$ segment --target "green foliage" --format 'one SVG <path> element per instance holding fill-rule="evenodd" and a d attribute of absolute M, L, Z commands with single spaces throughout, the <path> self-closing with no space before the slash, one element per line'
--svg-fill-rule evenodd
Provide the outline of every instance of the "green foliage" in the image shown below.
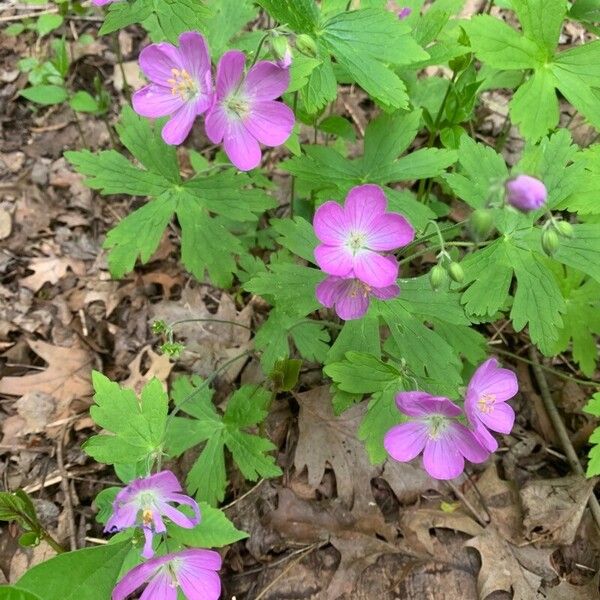
<path fill-rule="evenodd" d="M 586 474 L 587 477 L 593 477 L 600 474 L 600 427 L 597 427 L 590 437 L 589 442 L 593 444 L 588 454 L 589 458 Z M 596 417 L 600 417 L 600 392 L 594 394 L 583 409 L 586 412 Z"/>
<path fill-rule="evenodd" d="M 27 493 L 22 490 L 13 493 L 7 492 L 0 492 L 0 521 L 16 522 L 24 532 L 19 539 L 19 543 L 23 546 L 36 546 L 44 536 L 44 529 L 38 518 L 35 508 Z"/>
<path fill-rule="evenodd" d="M 227 485 L 224 449 L 229 449 L 235 463 L 245 478 L 255 482 L 260 477 L 276 477 L 282 473 L 269 452 L 275 449 L 275 445 L 266 438 L 244 431 L 260 424 L 266 417 L 271 398 L 267 391 L 259 387 L 247 385 L 240 388 L 229 399 L 224 414 L 220 415 L 212 403 L 212 392 L 198 376 L 190 378 L 179 378 L 173 383 L 172 396 L 175 405 L 190 417 L 171 417 L 167 428 L 166 441 L 167 452 L 174 457 L 199 444 L 204 443 L 203 450 L 187 475 L 187 486 L 196 497 L 213 505 L 223 500 Z"/>

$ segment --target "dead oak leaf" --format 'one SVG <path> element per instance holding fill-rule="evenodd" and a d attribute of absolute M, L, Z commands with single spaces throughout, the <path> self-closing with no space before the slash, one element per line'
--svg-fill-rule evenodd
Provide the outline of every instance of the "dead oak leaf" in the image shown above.
<path fill-rule="evenodd" d="M 154 352 L 149 344 L 143 348 L 132 362 L 128 366 L 130 373 L 129 377 L 120 384 L 124 387 L 133 389 L 137 394 L 141 393 L 142 389 L 151 379 L 156 378 L 163 383 L 166 389 L 166 381 L 174 365 L 167 355 L 160 355 Z"/>
<path fill-rule="evenodd" d="M 33 258 L 27 267 L 35 273 L 20 280 L 21 285 L 30 289 L 35 292 L 39 291 L 45 283 L 55 284 L 66 275 L 68 269 L 70 269 L 77 275 L 82 277 L 85 273 L 85 266 L 83 261 L 72 259 L 65 257 L 41 257 L 37 258 Z"/>
<path fill-rule="evenodd" d="M 89 397 L 93 393 L 91 382 L 91 371 L 94 358 L 89 350 L 77 344 L 70 347 L 57 346 L 41 341 L 28 341 L 29 347 L 47 363 L 47 368 L 41 372 L 20 376 L 10 376 L 0 379 L 0 393 L 15 396 L 23 396 L 31 391 L 43 392 L 52 396 L 56 399 L 59 406 L 66 406 L 72 399 Z"/>

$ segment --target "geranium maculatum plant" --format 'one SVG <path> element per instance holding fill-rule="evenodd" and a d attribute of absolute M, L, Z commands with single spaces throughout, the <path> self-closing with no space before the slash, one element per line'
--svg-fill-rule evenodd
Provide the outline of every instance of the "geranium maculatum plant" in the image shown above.
<path fill-rule="evenodd" d="M 263 424 L 276 398 L 304 385 L 298 361 L 321 369 L 337 416 L 363 403 L 359 435 L 373 463 L 421 465 L 432 478 L 446 480 L 480 472 L 514 429 L 518 384 L 510 346 L 502 345 L 501 330 L 525 341 L 535 357 L 569 352 L 583 374 L 591 377 L 596 369 L 599 320 L 588 316 L 600 307 L 600 145 L 578 146 L 558 117 L 566 110 L 600 129 L 600 40 L 562 50 L 557 43 L 570 4 L 562 0 L 511 0 L 516 28 L 488 13 L 461 19 L 461 2 L 302 1 L 174 0 L 167 2 L 94 0 L 106 16 L 101 34 L 137 24 L 147 31 L 138 66 L 148 82 L 123 103 L 117 130 L 122 146 L 93 154 L 87 150 L 66 152 L 66 158 L 99 194 L 136 197 L 135 208 L 109 232 L 104 243 L 111 274 L 118 279 L 149 262 L 167 229 L 176 233 L 182 263 L 194 279 L 231 292 L 242 306 L 253 295 L 262 297 L 263 312 L 252 324 L 253 346 L 206 378 L 176 378 L 168 394 L 155 379 L 138 394 L 94 373 L 95 401 L 90 412 L 100 431 L 83 448 L 97 462 L 112 465 L 123 486 L 105 489 L 97 499 L 98 519 L 114 537 L 105 545 L 63 554 L 25 574 L 17 587 L 49 600 L 63 596 L 40 591 L 49 579 L 67 576 L 86 600 L 124 599 L 143 591 L 143 599 L 217 600 L 221 591 L 219 549 L 244 537 L 218 507 L 228 497 L 231 468 L 250 481 L 281 476 L 276 447 Z M 219 409 L 212 401 L 212 380 L 226 367 L 251 355 L 261 361 L 264 384 L 240 386 Z M 475 132 L 488 92 L 498 86 L 512 97 L 497 146 Z M 184 349 L 172 324 L 159 321 L 153 328 L 173 361 Z M 180 479 L 164 467 L 195 446 L 195 463 Z M 367 112 L 360 120 L 337 100 L 341 90 L 355 95 Z M 511 125 L 523 142 L 520 153 L 501 154 Z"/>

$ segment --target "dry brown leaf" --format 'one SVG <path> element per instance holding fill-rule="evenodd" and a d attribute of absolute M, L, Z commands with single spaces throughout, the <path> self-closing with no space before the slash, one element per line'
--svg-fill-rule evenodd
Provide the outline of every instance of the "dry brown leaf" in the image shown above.
<path fill-rule="evenodd" d="M 40 290 L 45 283 L 55 284 L 66 275 L 68 269 L 70 269 L 77 275 L 82 277 L 85 273 L 85 266 L 83 261 L 62 257 L 39 257 L 31 260 L 27 269 L 34 270 L 33 274 L 22 279 L 20 284 L 36 292 Z"/>
<path fill-rule="evenodd" d="M 53 396 L 41 391 L 32 391 L 27 393 L 17 400 L 15 404 L 18 414 L 24 421 L 24 427 L 21 435 L 43 431 L 47 425 L 52 421 L 56 410 L 56 402 Z"/>
<path fill-rule="evenodd" d="M 5 377 L 0 380 L 0 393 L 17 396 L 22 396 L 29 392 L 37 391 L 49 394 L 57 400 L 57 404 L 62 407 L 67 405 L 73 398 L 86 398 L 92 395 L 91 374 L 93 357 L 89 350 L 81 346 L 77 343 L 70 347 L 57 346 L 41 341 L 27 341 L 33 351 L 41 357 L 48 365 L 44 371 L 22 376 L 13 376 Z"/>
<path fill-rule="evenodd" d="M 598 572 L 591 581 L 584 585 L 580 586 L 573 585 L 567 581 L 562 581 L 556 586 L 545 591 L 545 600 L 597 600 L 600 596 L 599 584 L 600 582 L 600 572 Z"/>
<path fill-rule="evenodd" d="M 162 381 L 166 390 L 166 382 L 173 366 L 168 356 L 155 353 L 152 349 L 150 345 L 143 348 L 132 362 L 128 366 L 130 373 L 129 377 L 120 384 L 123 386 L 135 390 L 136 394 L 140 393 L 142 389 L 151 379 L 156 378 Z"/>
<path fill-rule="evenodd" d="M 36 565 L 50 559 L 57 554 L 46 542 L 42 541 L 39 545 L 32 548 L 25 548 L 19 547 L 14 554 L 10 563 L 9 583 L 15 583 L 23 574 Z"/>
<path fill-rule="evenodd" d="M 574 475 L 558 479 L 534 480 L 526 483 L 520 491 L 524 517 L 523 522 L 524 535 L 528 539 L 544 545 L 569 545 L 574 542 L 581 519 L 596 480 L 588 480 L 582 476 Z"/>

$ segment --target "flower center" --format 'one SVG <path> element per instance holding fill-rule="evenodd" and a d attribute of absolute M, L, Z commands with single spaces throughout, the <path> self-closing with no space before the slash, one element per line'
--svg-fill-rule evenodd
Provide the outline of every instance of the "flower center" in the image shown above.
<path fill-rule="evenodd" d="M 167 81 L 171 87 L 171 91 L 173 95 L 179 95 L 183 101 L 189 101 L 197 94 L 198 90 L 196 84 L 188 72 L 184 69 L 171 68 L 171 70 L 173 77 L 167 80 Z"/>
<path fill-rule="evenodd" d="M 153 518 L 153 513 L 151 509 L 147 508 L 143 510 L 142 515 L 142 522 L 144 526 L 149 526 L 152 524 Z"/>
<path fill-rule="evenodd" d="M 232 94 L 224 101 L 224 105 L 229 114 L 229 116 L 241 120 L 248 116 L 250 112 L 250 104 L 248 100 L 242 96 L 237 94 Z"/>
<path fill-rule="evenodd" d="M 356 231 L 352 231 L 349 236 L 347 240 L 347 245 L 352 252 L 355 253 L 367 246 L 366 243 L 367 239 L 365 234 L 361 232 Z"/>
<path fill-rule="evenodd" d="M 358 296 L 362 296 L 367 297 L 371 291 L 371 287 L 359 280 L 355 280 L 349 292 L 349 295 L 354 298 Z"/>
<path fill-rule="evenodd" d="M 429 430 L 428 434 L 431 439 L 436 440 L 440 438 L 447 426 L 448 420 L 445 416 L 441 415 L 433 415 L 427 418 L 429 426 Z"/>
<path fill-rule="evenodd" d="M 482 413 L 488 414 L 492 413 L 494 409 L 494 405 L 496 401 L 496 396 L 493 394 L 484 394 L 479 397 L 477 404 L 479 409 Z"/>

